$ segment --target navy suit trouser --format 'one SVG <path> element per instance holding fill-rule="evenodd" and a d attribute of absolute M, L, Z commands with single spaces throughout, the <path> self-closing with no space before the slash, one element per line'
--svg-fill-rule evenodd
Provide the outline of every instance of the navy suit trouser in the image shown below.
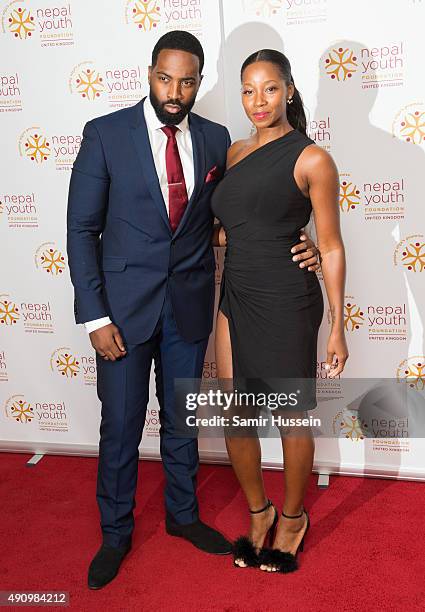
<path fill-rule="evenodd" d="M 160 451 L 166 479 L 165 492 L 165 506 L 167 515 L 178 524 L 189 524 L 198 519 L 198 507 L 196 495 L 196 476 L 199 465 L 197 437 L 185 438 L 176 436 L 173 430 L 175 407 L 174 378 L 201 378 L 208 338 L 192 343 L 185 342 L 178 332 L 173 314 L 171 300 L 167 291 L 163 307 L 153 335 L 149 340 L 141 344 L 126 346 L 127 352 L 126 356 L 114 362 L 103 359 L 97 354 L 98 396 L 102 403 L 97 489 L 97 500 L 100 512 L 103 542 L 112 546 L 122 546 L 130 541 L 134 526 L 135 493 L 137 482 L 139 453 L 138 448 L 141 441 L 149 396 L 149 384 L 152 361 L 155 361 L 157 392 L 160 408 Z"/>

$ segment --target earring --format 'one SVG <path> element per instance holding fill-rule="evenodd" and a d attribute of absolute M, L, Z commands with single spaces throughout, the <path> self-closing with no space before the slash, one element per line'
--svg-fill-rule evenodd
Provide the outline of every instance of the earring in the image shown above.
<path fill-rule="evenodd" d="M 293 101 L 292 97 L 288 99 L 287 102 L 288 104 L 292 104 L 293 102 Z"/>

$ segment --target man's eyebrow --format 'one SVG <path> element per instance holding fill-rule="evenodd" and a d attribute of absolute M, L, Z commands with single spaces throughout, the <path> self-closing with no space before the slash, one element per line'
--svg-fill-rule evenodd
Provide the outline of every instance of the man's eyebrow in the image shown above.
<path fill-rule="evenodd" d="M 186 76 L 178 79 L 182 81 L 189 80 L 195 81 L 196 80 L 194 76 Z M 172 79 L 172 77 L 166 73 L 162 71 L 157 71 L 157 74 L 164 76 L 170 79 Z"/>

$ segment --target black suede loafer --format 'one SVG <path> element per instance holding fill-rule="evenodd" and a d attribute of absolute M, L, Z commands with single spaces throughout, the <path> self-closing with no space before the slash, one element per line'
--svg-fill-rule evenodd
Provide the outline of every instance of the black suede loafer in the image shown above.
<path fill-rule="evenodd" d="M 168 517 L 166 520 L 166 532 L 170 535 L 183 538 L 189 541 L 196 547 L 205 552 L 220 555 L 230 554 L 232 551 L 232 545 L 221 533 L 198 520 L 190 524 L 182 525 L 175 523 Z"/>
<path fill-rule="evenodd" d="M 103 544 L 94 557 L 89 567 L 88 578 L 88 587 L 91 589 L 99 589 L 103 587 L 114 579 L 118 573 L 119 569 L 124 558 L 131 548 L 131 544 L 118 548 Z"/>

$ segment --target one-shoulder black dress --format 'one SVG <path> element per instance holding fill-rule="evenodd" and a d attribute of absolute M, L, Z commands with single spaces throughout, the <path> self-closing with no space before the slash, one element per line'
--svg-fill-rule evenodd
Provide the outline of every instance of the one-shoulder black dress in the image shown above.
<path fill-rule="evenodd" d="M 294 178 L 295 164 L 303 149 L 315 142 L 295 129 L 283 136 L 261 146 L 231 167 L 217 187 L 212 198 L 212 210 L 226 230 L 227 243 L 219 304 L 219 308 L 228 319 L 231 342 L 234 380 L 255 379 L 316 379 L 317 339 L 324 309 L 322 291 L 316 275 L 292 260 L 291 248 L 299 242 L 300 230 L 308 223 L 312 209 L 311 202 L 300 190 Z M 315 393 L 304 398 L 302 410 L 316 407 Z"/>

